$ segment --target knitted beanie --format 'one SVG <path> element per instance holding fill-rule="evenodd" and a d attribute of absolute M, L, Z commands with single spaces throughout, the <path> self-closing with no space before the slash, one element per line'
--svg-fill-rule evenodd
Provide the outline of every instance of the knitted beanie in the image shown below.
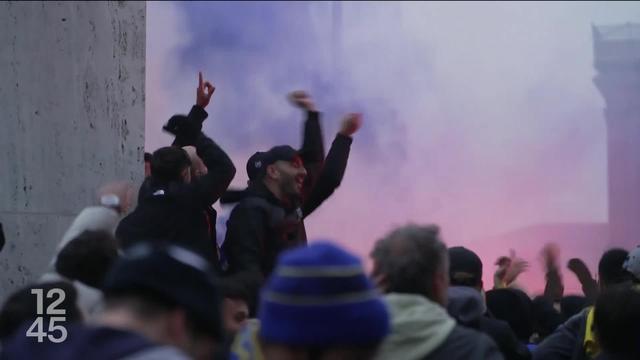
<path fill-rule="evenodd" d="M 328 242 L 318 242 L 305 247 L 301 247 L 284 252 L 280 257 L 275 269 L 263 289 L 258 314 L 261 323 L 260 336 L 266 342 L 290 345 L 306 346 L 366 345 L 378 343 L 388 334 L 390 325 L 388 312 L 380 296 L 364 273 L 361 262 L 357 257 Z"/>
<path fill-rule="evenodd" d="M 222 321 L 220 313 L 221 306 L 219 289 L 215 282 L 214 274 L 209 264 L 205 259 L 189 250 L 175 245 L 161 246 L 150 243 L 142 243 L 128 249 L 107 274 L 103 288 L 106 297 L 120 295 L 140 293 L 150 293 L 159 299 L 175 304 L 186 311 L 201 329 L 218 338 L 222 338 Z"/>

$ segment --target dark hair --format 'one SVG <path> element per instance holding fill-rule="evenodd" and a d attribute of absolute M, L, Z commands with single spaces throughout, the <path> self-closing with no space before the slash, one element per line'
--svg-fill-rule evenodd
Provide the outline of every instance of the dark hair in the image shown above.
<path fill-rule="evenodd" d="M 440 239 L 438 226 L 433 225 L 428 226 L 408 225 L 393 231 L 383 239 L 377 241 L 370 255 L 376 264 L 373 275 L 384 275 L 387 283 L 386 292 L 417 294 L 432 298 L 433 281 L 435 274 L 439 271 L 447 271 L 448 262 L 447 249 L 445 245 Z"/>
<path fill-rule="evenodd" d="M 79 235 L 64 246 L 57 256 L 55 268 L 58 273 L 69 279 L 76 280 L 95 288 L 101 288 L 105 277 L 107 273 L 118 256 L 117 247 L 117 243 L 113 235 L 105 231 L 85 231 Z"/>
<path fill-rule="evenodd" d="M 181 174 L 184 169 L 191 165 L 190 159 L 186 151 L 180 147 L 170 146 L 158 149 L 153 153 L 151 161 L 151 176 L 160 182 L 165 183 L 176 181 L 177 182 L 182 182 Z"/>
<path fill-rule="evenodd" d="M 218 284 L 221 296 L 221 298 L 226 298 L 245 301 L 246 303 L 250 303 L 249 295 L 250 291 L 246 287 L 241 284 L 237 282 L 219 281 Z"/>
<path fill-rule="evenodd" d="M 575 295 L 569 295 L 563 297 L 560 302 L 561 313 L 565 320 L 567 320 L 580 312 L 585 308 L 590 305 L 587 298 L 583 296 Z"/>
<path fill-rule="evenodd" d="M 186 316 L 187 326 L 193 335 L 212 334 L 209 326 L 203 323 L 199 317 L 183 307 L 163 294 L 154 290 L 143 288 L 132 290 L 126 290 L 110 291 L 106 293 L 104 297 L 105 307 L 107 310 L 122 307 L 126 308 L 138 317 L 144 321 L 149 320 L 175 310 L 183 310 Z M 216 304 L 211 305 L 216 307 Z"/>
<path fill-rule="evenodd" d="M 594 323 L 597 338 L 604 352 L 613 355 L 624 356 L 624 358 L 635 359 L 640 358 L 640 318 L 640 292 L 628 284 L 623 285 L 616 285 L 606 289 L 598 298 L 596 302 L 594 317 Z"/>
<path fill-rule="evenodd" d="M 598 267 L 599 281 L 600 279 L 601 286 L 605 287 L 626 282 L 631 280 L 631 275 L 622 267 L 627 257 L 628 251 L 619 248 L 615 248 L 607 251 L 603 254 L 599 262 Z"/>
<path fill-rule="evenodd" d="M 486 301 L 488 309 L 495 317 L 508 323 L 518 338 L 522 342 L 528 342 L 533 332 L 532 302 L 526 293 L 520 290 L 512 288 L 498 289 L 491 290 L 486 293 Z"/>
<path fill-rule="evenodd" d="M 539 337 L 539 341 L 541 341 L 545 338 L 553 333 L 565 320 L 561 314 L 554 308 L 553 303 L 550 299 L 544 296 L 537 296 L 532 301 L 532 308 L 533 330 Z"/>
<path fill-rule="evenodd" d="M 77 292 L 74 286 L 65 281 L 58 281 L 41 284 L 32 284 L 17 291 L 8 298 L 0 311 L 0 338 L 6 338 L 16 331 L 27 322 L 35 320 L 38 317 L 42 317 L 46 320 L 43 324 L 49 324 L 48 318 L 52 315 L 47 315 L 46 308 L 59 299 L 57 296 L 47 297 L 48 292 L 53 289 L 61 289 L 64 294 L 64 300 L 56 307 L 65 311 L 66 322 L 79 322 L 83 320 L 82 314 L 76 303 L 77 301 Z M 31 293 L 31 289 L 42 289 L 43 307 L 44 314 L 37 314 L 37 296 Z"/>
<path fill-rule="evenodd" d="M 144 162 L 151 162 L 152 156 L 152 154 L 148 152 L 145 152 L 144 155 Z"/>
<path fill-rule="evenodd" d="M 104 301 L 106 310 L 113 308 L 125 307 L 137 316 L 144 320 L 151 319 L 159 315 L 179 308 L 178 304 L 174 301 L 172 301 L 165 296 L 157 292 L 143 288 L 133 290 L 127 290 L 111 291 L 104 294 Z"/>

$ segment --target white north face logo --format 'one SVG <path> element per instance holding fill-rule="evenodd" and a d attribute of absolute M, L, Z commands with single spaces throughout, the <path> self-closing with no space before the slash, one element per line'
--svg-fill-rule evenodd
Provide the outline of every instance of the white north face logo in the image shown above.
<path fill-rule="evenodd" d="M 261 168 L 262 166 L 262 162 L 260 161 L 256 161 L 255 163 L 255 167 L 257 168 Z"/>

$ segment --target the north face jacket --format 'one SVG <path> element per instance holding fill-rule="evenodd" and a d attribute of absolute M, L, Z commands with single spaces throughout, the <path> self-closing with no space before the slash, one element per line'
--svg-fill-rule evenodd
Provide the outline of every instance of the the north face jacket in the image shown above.
<path fill-rule="evenodd" d="M 121 221 L 116 231 L 116 236 L 124 249 L 142 241 L 158 241 L 178 244 L 188 248 L 199 254 L 211 262 L 217 268 L 217 247 L 215 239 L 215 230 L 210 227 L 215 225 L 215 219 L 209 219 L 205 210 L 215 203 L 227 188 L 235 174 L 235 168 L 230 158 L 219 146 L 201 132 L 194 144 L 198 155 L 208 169 L 208 174 L 192 179 L 191 183 L 176 182 L 162 183 L 150 176 L 141 187 L 138 204 L 135 210 Z M 195 105 L 189 115 L 189 119 L 201 119 L 207 116 L 206 111 Z"/>

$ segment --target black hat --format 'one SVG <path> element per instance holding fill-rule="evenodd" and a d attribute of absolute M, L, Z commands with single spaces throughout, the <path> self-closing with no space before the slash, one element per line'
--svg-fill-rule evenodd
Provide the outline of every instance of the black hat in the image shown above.
<path fill-rule="evenodd" d="M 257 152 L 250 157 L 246 165 L 248 177 L 252 181 L 257 180 L 264 176 L 267 166 L 279 161 L 292 161 L 299 156 L 298 152 L 290 146 L 286 145 L 272 147 L 268 152 Z"/>
<path fill-rule="evenodd" d="M 103 289 L 106 296 L 130 293 L 144 292 L 156 294 L 165 300 L 175 304 L 182 308 L 196 320 L 202 329 L 214 336 L 220 337 L 222 333 L 220 312 L 221 306 L 219 290 L 215 284 L 213 273 L 207 261 L 200 256 L 182 247 L 172 245 L 161 247 L 143 243 L 128 250 L 115 264 L 106 277 Z"/>
<path fill-rule="evenodd" d="M 191 121 L 188 116 L 179 114 L 171 117 L 167 123 L 161 128 L 165 131 L 176 136 L 172 145 L 181 147 L 191 145 L 195 145 L 198 136 L 202 128 L 202 122 Z"/>
<path fill-rule="evenodd" d="M 482 263 L 479 257 L 472 251 L 464 247 L 452 247 L 448 249 L 450 265 L 449 266 L 450 282 L 452 285 L 467 286 L 474 286 L 480 282 L 482 278 Z"/>

